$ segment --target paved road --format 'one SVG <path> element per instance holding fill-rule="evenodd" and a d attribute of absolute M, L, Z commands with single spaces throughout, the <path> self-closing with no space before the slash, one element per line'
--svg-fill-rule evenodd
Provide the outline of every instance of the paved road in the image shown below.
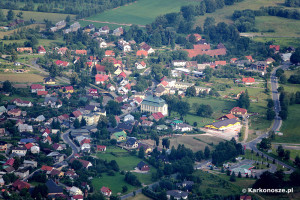
<path fill-rule="evenodd" d="M 284 64 L 274 69 L 273 70 L 271 73 L 271 78 L 270 76 L 271 82 L 271 86 L 272 98 L 274 102 L 274 111 L 276 112 L 276 116 L 272 127 L 271 130 L 276 131 L 278 131 L 280 128 L 282 124 L 282 121 L 278 114 L 279 114 L 280 110 L 281 110 L 280 105 L 279 99 L 279 95 L 277 91 L 278 85 L 277 79 L 275 75 L 277 69 L 279 68 L 286 69 L 289 67 L 289 63 L 282 63 Z M 257 144 L 264 138 L 268 137 L 268 133 L 265 133 L 263 134 L 257 138 L 245 144 L 248 149 L 253 149 L 254 152 L 258 152 L 261 156 L 262 153 L 265 157 L 268 157 L 268 159 L 273 160 L 274 158 L 262 152 L 257 149 Z M 276 159 L 276 163 L 277 163 L 289 169 L 290 171 L 286 173 L 292 173 L 295 169 L 295 168 L 284 163 L 279 160 Z"/>
<path fill-rule="evenodd" d="M 76 154 L 80 151 L 80 148 L 76 146 L 73 142 L 69 137 L 69 133 L 70 133 L 72 129 L 70 129 L 68 130 L 63 133 L 62 133 L 61 137 L 65 143 L 67 143 L 72 149 L 72 154 L 65 160 L 68 160 L 72 158 Z"/>

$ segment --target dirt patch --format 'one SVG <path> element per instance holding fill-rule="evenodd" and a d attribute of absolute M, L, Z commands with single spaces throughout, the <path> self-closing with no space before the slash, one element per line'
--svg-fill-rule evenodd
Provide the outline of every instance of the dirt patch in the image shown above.
<path fill-rule="evenodd" d="M 43 82 L 43 77 L 39 75 L 33 74 L 0 74 L 0 81 L 4 81 L 9 80 L 10 82 L 25 83 L 29 82 L 30 83 L 39 82 Z"/>

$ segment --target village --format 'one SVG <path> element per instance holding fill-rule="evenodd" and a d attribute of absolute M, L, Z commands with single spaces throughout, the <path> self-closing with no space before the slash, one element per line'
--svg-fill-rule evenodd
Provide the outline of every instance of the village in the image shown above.
<path fill-rule="evenodd" d="M 162 172 L 170 163 L 181 160 L 173 155 L 177 148 L 193 148 L 194 153 L 212 150 L 218 143 L 232 140 L 242 142 L 241 148 L 248 151 L 246 161 L 240 153 L 236 154 L 238 164 L 231 163 L 234 167 L 225 164 L 221 167 L 211 161 L 212 153 L 195 159 L 197 163 L 192 169 L 217 170 L 212 173 L 226 172 L 248 178 L 260 175 L 263 171 L 253 171 L 258 161 L 250 158 L 251 143 L 259 133 L 272 126 L 265 113 L 272 88 L 266 79 L 266 75 L 281 63 L 270 56 L 258 61 L 250 55 L 238 58 L 234 57 L 230 58 L 226 57 L 227 49 L 221 42 L 216 45 L 210 44 L 199 34 L 188 34 L 185 39 L 193 44 L 191 49 L 176 44 L 173 57 L 161 67 L 155 63 L 155 59 L 168 60 L 161 55 L 167 47 L 153 48 L 144 41 L 139 43 L 133 40 L 126 41 L 124 35 L 126 31 L 121 27 L 111 30 L 107 25 L 97 29 L 92 23 L 82 28 L 78 22 L 74 22 L 67 28 L 64 20 L 55 24 L 49 31 L 54 32 L 61 31 L 67 41 L 72 42 L 78 33 L 91 40 L 96 48 L 102 51 L 98 54 L 91 48 L 79 49 L 63 46 L 50 48 L 40 45 L 36 48 L 19 46 L 16 50 L 18 55 L 27 56 L 39 55 L 38 59 L 32 61 L 43 74 L 43 82 L 37 81 L 21 87 L 8 81 L 2 82 L 0 115 L 0 150 L 2 197 L 27 190 L 33 195 L 55 199 L 83 200 L 96 191 L 100 192 L 106 197 L 115 196 L 121 197 L 138 189 L 156 183 L 162 176 L 182 172 L 174 167 L 173 173 Z M 176 183 L 177 188 L 166 192 L 168 199 L 187 199 L 195 181 L 187 180 Z M 31 64 L 14 61 L 12 69 L 5 69 L 5 73 L 21 73 L 25 75 L 32 69 Z M 287 49 L 285 53 L 280 53 L 280 45 L 268 45 L 273 57 L 279 57 L 288 62 L 294 49 Z M 282 164 L 265 162 L 261 168 L 274 172 Z M 115 177 L 122 177 L 122 185 L 115 186 L 109 181 Z M 209 61 L 199 62 L 192 58 L 205 56 Z M 190 140 L 182 146 L 177 141 L 186 138 Z M 129 166 L 124 164 L 126 159 L 130 162 Z M 206 142 L 202 135 L 211 139 Z M 46 189 L 38 183 L 44 183 Z M 232 67 L 237 71 L 229 71 Z"/>

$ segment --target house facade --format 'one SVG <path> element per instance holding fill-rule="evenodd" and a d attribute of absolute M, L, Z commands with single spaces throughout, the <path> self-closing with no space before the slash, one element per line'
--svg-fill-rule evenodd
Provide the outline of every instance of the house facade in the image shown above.
<path fill-rule="evenodd" d="M 160 98 L 155 96 L 149 95 L 142 101 L 141 106 L 141 111 L 144 112 L 148 112 L 153 113 L 160 112 L 165 116 L 169 115 L 168 114 L 168 106 L 164 100 Z"/>

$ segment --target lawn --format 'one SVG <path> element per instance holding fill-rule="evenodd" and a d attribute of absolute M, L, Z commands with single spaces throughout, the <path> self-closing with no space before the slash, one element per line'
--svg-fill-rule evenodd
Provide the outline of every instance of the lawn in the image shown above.
<path fill-rule="evenodd" d="M 102 23 L 90 21 L 87 21 L 79 20 L 79 22 L 82 28 L 83 27 L 84 27 L 90 24 L 93 24 L 96 28 L 100 28 L 104 26 L 108 26 L 109 28 L 113 30 L 119 27 L 120 27 L 120 25 L 107 23 Z M 123 25 L 121 26 L 125 29 L 129 27 L 130 26 Z"/>
<path fill-rule="evenodd" d="M 258 42 L 262 42 L 265 43 L 270 41 L 274 43 L 272 44 L 276 44 L 279 45 L 283 47 L 295 46 L 299 46 L 300 45 L 300 41 L 299 38 L 294 38 L 278 37 L 270 37 L 264 36 L 266 37 L 254 37 L 253 40 Z"/>
<path fill-rule="evenodd" d="M 15 14 L 20 13 L 18 12 L 23 12 L 23 20 L 28 21 L 31 19 L 35 20 L 37 22 L 44 22 L 44 19 L 46 19 L 55 23 L 62 20 L 66 19 L 67 16 L 70 15 L 71 19 L 75 19 L 75 15 L 68 14 L 54 13 L 38 12 L 32 11 L 28 11 L 14 10 Z M 8 10 L 6 9 L 2 9 L 5 16 L 7 15 Z"/>
<path fill-rule="evenodd" d="M 137 196 L 127 198 L 127 200 L 150 200 L 152 199 L 146 196 L 141 193 L 139 194 L 135 195 Z"/>
<path fill-rule="evenodd" d="M 19 29 L 26 28 L 34 28 L 38 26 L 42 29 L 46 26 L 42 24 L 31 24 L 26 26 L 25 26 L 15 29 L 7 31 L 0 31 L 0 38 L 1 40 L 4 36 L 8 35 L 8 36 L 13 34 L 14 32 L 18 32 Z M 16 43 L 20 43 L 23 42 L 23 44 L 25 40 L 18 40 L 21 41 Z M 10 41 L 8 40 L 4 40 L 4 43 L 10 43 L 5 41 Z"/>
<path fill-rule="evenodd" d="M 142 159 L 139 158 L 135 156 L 130 155 L 126 150 L 116 147 L 109 147 L 106 152 L 96 154 L 101 159 L 109 161 L 114 160 L 117 162 L 121 171 L 128 171 L 133 170 Z M 124 180 L 125 176 L 118 173 L 116 173 L 116 176 L 112 178 L 111 176 L 103 175 L 103 177 L 95 179 L 92 183 L 96 185 L 94 186 L 102 185 L 101 187 L 106 184 L 109 188 L 112 184 L 112 188 L 111 188 L 113 192 L 121 192 L 122 186 L 125 185 L 129 186 L 128 185 Z M 156 172 L 155 168 L 150 166 L 150 172 L 146 174 L 142 174 L 134 173 L 143 184 L 148 184 L 152 183 L 152 173 Z M 133 190 L 136 187 L 130 186 Z M 128 187 L 128 188 L 130 192 L 130 188 Z M 118 183 L 120 184 L 115 184 Z"/>
<path fill-rule="evenodd" d="M 153 22 L 157 16 L 173 12 L 179 12 L 181 6 L 195 3 L 195 2 L 199 3 L 199 1 L 193 0 L 187 1 L 189 0 L 163 0 L 165 1 L 157 0 L 140 0 L 125 6 L 120 7 L 110 10 L 104 12 L 87 18 L 88 20 L 92 20 L 104 22 L 113 22 L 117 23 L 130 24 L 145 25 Z"/>
<path fill-rule="evenodd" d="M 300 130 L 299 132 L 300 126 L 299 122 L 300 120 L 300 105 L 298 104 L 294 105 L 289 106 L 288 111 L 288 116 L 287 120 L 283 121 L 283 123 L 280 130 L 283 134 L 283 136 L 276 136 L 275 141 L 273 142 L 286 143 L 300 143 Z"/>

